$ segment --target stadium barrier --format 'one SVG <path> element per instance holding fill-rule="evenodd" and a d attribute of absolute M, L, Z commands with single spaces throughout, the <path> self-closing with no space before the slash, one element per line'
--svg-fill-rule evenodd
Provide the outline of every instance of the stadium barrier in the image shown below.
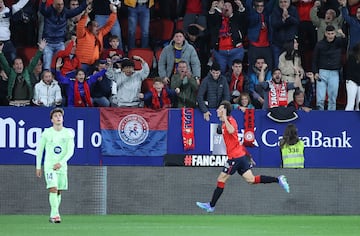
<path fill-rule="evenodd" d="M 169 109 L 165 137 L 166 142 L 160 145 L 165 145 L 165 155 L 155 156 L 143 145 L 153 141 L 150 135 L 134 148 L 143 150 L 143 156 L 136 156 L 131 152 L 126 152 L 126 155 L 116 155 L 112 156 L 104 155 L 102 135 L 104 131 L 99 124 L 109 122 L 101 120 L 102 111 L 112 108 L 65 108 L 65 126 L 72 128 L 75 133 L 75 153 L 70 161 L 70 165 L 113 166 L 153 166 L 176 165 L 189 167 L 210 166 L 222 166 L 227 157 L 216 147 L 221 145 L 221 139 L 216 134 L 216 129 L 219 123 L 215 110 L 211 110 L 212 114 L 210 122 L 205 121 L 200 111 L 195 108 L 193 125 L 195 147 L 191 150 L 184 151 L 182 132 L 182 114 L 180 109 Z M 314 111 L 308 112 L 298 111 L 299 118 L 292 122 L 297 125 L 299 136 L 305 141 L 305 168 L 360 168 L 360 160 L 358 156 L 360 149 L 360 134 L 356 128 L 360 117 L 358 112 L 336 111 Z M 36 145 L 44 128 L 51 126 L 49 115 L 50 109 L 29 107 L 0 107 L 0 165 L 35 165 Z M 276 168 L 280 166 L 280 153 L 278 145 L 278 141 L 288 123 L 277 123 L 269 119 L 265 110 L 255 110 L 255 136 L 254 147 L 250 147 L 249 151 L 253 155 L 258 167 L 265 167 Z M 121 119 L 114 114 L 111 118 L 114 126 L 118 127 L 121 122 L 127 121 L 124 127 L 135 126 L 138 119 Z M 244 129 L 244 114 L 240 111 L 234 111 L 233 115 L 239 124 L 239 136 L 242 140 Z M 149 110 L 138 108 L 137 112 L 146 123 L 150 123 L 150 134 L 153 120 Z M 122 142 L 119 133 L 127 131 L 119 128 L 113 132 L 114 138 L 109 141 Z M 139 137 L 148 129 L 137 129 Z M 117 112 L 121 114 L 124 110 L 118 108 Z M 127 141 L 137 141 L 129 138 Z"/>
<path fill-rule="evenodd" d="M 216 184 L 216 178 L 221 168 L 206 167 L 198 168 L 171 167 L 107 166 L 69 166 L 69 190 L 63 193 L 62 202 L 60 212 L 63 216 L 69 214 L 206 214 L 195 206 L 195 201 L 209 201 Z M 215 214 L 254 215 L 260 214 L 319 215 L 360 215 L 360 207 L 358 200 L 360 189 L 358 182 L 360 172 L 355 169 L 316 169 L 312 168 L 304 169 L 255 168 L 253 173 L 274 176 L 286 174 L 289 183 L 291 192 L 287 193 L 277 184 L 267 184 L 249 185 L 236 174 L 228 181 L 223 194 L 216 207 Z M 37 214 L 48 215 L 50 210 L 44 178 L 39 179 L 35 175 L 35 167 L 27 165 L 4 165 L 0 167 L 1 190 L 0 199 L 0 214 Z"/>

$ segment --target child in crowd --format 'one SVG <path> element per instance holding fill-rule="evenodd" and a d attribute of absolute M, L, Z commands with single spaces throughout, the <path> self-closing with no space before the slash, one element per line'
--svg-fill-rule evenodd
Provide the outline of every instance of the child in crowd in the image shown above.
<path fill-rule="evenodd" d="M 246 109 L 252 109 L 256 108 L 252 105 L 250 96 L 247 92 L 243 92 L 237 97 L 233 99 L 235 100 L 232 100 L 236 103 L 232 104 L 234 110 L 236 110 L 238 109 L 243 111 L 244 113 Z"/>
<path fill-rule="evenodd" d="M 304 142 L 298 138 L 297 127 L 293 124 L 288 124 L 284 132 L 282 139 L 280 139 L 281 161 L 282 159 L 281 167 L 284 168 L 304 168 Z"/>
<path fill-rule="evenodd" d="M 172 100 L 175 98 L 176 94 L 180 92 L 180 91 L 179 87 L 174 90 L 173 90 L 168 87 L 164 87 L 164 83 L 162 79 L 159 77 L 155 77 L 154 80 L 153 87 L 148 92 L 144 94 L 142 93 L 140 94 L 140 98 L 144 100 L 145 107 L 152 108 L 152 109 L 169 108 L 172 106 Z"/>
<path fill-rule="evenodd" d="M 124 52 L 120 49 L 118 48 L 120 43 L 119 39 L 117 35 L 111 35 L 109 38 L 109 42 L 110 48 L 104 49 L 103 50 L 101 56 L 102 59 L 111 58 L 115 55 L 119 56 L 120 58 L 124 57 Z"/>

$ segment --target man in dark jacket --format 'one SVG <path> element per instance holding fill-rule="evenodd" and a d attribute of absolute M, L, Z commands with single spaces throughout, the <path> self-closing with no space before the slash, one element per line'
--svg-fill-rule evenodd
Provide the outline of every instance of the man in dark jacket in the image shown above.
<path fill-rule="evenodd" d="M 201 83 L 199 88 L 198 93 L 197 99 L 200 111 L 202 112 L 206 121 L 210 121 L 210 116 L 211 114 L 209 110 L 211 108 L 217 108 L 223 100 L 230 101 L 230 94 L 229 87 L 226 76 L 221 75 L 220 66 L 216 61 L 211 67 L 208 75 L 204 79 Z"/>
<path fill-rule="evenodd" d="M 208 28 L 210 36 L 210 46 L 216 62 L 220 64 L 222 74 L 226 72 L 227 68 L 231 68 L 234 59 L 238 59 L 243 60 L 244 54 L 244 50 L 243 41 L 245 37 L 247 28 L 247 21 L 245 9 L 240 0 L 232 1 L 227 0 L 224 4 L 224 7 L 220 13 L 217 9 L 218 1 L 213 1 L 208 16 Z"/>
<path fill-rule="evenodd" d="M 325 37 L 315 45 L 313 56 L 313 73 L 315 74 L 316 86 L 316 93 L 317 109 L 324 110 L 324 104 L 326 93 L 328 96 L 328 110 L 336 110 L 336 102 L 338 93 L 339 79 L 339 71 L 342 66 L 341 60 L 342 56 L 342 52 L 345 48 L 347 42 L 344 34 L 341 29 L 337 31 L 343 36 L 340 38 L 336 37 L 335 27 L 331 25 L 327 25 L 325 32 Z"/>
<path fill-rule="evenodd" d="M 84 11 L 87 6 L 92 3 L 92 0 L 87 0 L 82 2 L 79 7 L 71 10 L 64 8 L 64 0 L 54 0 L 53 4 L 49 7 L 46 7 L 46 0 L 42 0 L 40 8 L 40 12 L 44 17 L 44 24 L 43 37 L 46 41 L 47 45 L 44 51 L 44 59 L 43 57 L 44 65 L 44 69 L 50 70 L 53 55 L 58 51 L 65 49 L 64 43 L 66 35 L 67 20 L 79 14 Z"/>

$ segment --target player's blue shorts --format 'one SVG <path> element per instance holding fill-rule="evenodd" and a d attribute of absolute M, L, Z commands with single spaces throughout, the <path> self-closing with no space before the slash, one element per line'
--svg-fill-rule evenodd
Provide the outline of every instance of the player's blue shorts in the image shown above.
<path fill-rule="evenodd" d="M 238 175 L 243 175 L 246 171 L 252 168 L 252 165 L 250 161 L 250 157 L 248 156 L 241 156 L 243 157 L 235 158 L 228 160 L 223 168 L 222 172 L 223 172 L 229 175 L 233 175 L 236 171 L 240 174 Z"/>
<path fill-rule="evenodd" d="M 57 171 L 53 170 L 49 170 L 44 172 L 46 184 L 46 187 L 47 189 L 55 187 L 58 189 L 56 190 L 67 190 L 68 188 L 68 182 L 67 173 Z"/>

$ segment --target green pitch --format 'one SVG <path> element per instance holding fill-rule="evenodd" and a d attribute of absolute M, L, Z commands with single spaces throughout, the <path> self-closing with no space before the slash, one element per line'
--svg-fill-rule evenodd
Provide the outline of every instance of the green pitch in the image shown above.
<path fill-rule="evenodd" d="M 3 236 L 55 236 L 59 235 L 64 236 L 80 235 L 91 236 L 110 236 L 114 235 L 131 236 L 199 236 L 203 235 L 210 236 L 240 235 L 257 236 L 335 236 L 344 235 L 349 236 L 354 235 L 360 235 L 360 216 L 256 216 L 203 214 L 205 215 L 109 215 L 105 216 L 91 215 L 62 215 L 62 224 L 54 224 L 48 223 L 48 217 L 36 215 L 0 215 L 0 235 Z"/>

